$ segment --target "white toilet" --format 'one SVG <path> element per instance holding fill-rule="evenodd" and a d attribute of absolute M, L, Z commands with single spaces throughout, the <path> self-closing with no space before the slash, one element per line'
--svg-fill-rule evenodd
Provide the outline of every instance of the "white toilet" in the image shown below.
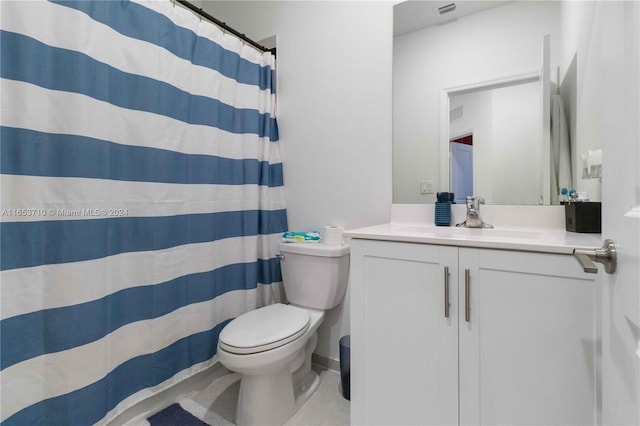
<path fill-rule="evenodd" d="M 347 286 L 350 247 L 346 245 L 335 246 L 318 243 L 281 243 L 279 247 L 285 293 L 290 304 L 278 303 L 248 312 L 232 320 L 220 333 L 217 352 L 220 362 L 230 370 L 241 374 L 241 379 L 236 418 L 236 425 L 280 425 L 290 418 L 318 387 L 319 377 L 311 368 L 311 357 L 317 342 L 316 332 L 324 317 L 324 312 L 341 303 Z"/>

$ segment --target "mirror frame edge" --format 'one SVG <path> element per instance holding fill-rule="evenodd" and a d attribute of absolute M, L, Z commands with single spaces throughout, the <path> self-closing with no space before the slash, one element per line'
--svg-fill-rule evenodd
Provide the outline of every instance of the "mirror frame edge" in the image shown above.
<path fill-rule="evenodd" d="M 442 88 L 440 90 L 440 142 L 439 146 L 440 150 L 440 187 L 450 191 L 450 159 L 449 154 L 450 132 L 450 127 L 449 112 L 450 104 L 449 100 L 451 96 L 464 94 L 482 90 L 487 90 L 523 84 L 538 82 L 542 79 L 542 69 L 523 73 L 507 75 L 493 79 L 485 80 Z M 544 182 L 544 172 L 543 175 L 543 188 L 547 188 L 547 182 Z M 549 200 L 547 199 L 543 205 L 549 205 Z"/>

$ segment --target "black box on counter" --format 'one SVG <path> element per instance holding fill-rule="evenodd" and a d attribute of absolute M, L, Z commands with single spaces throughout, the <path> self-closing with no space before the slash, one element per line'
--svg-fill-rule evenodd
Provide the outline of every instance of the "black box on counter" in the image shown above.
<path fill-rule="evenodd" d="M 565 203 L 565 222 L 567 231 L 581 233 L 601 233 L 601 202 L 571 202 L 569 203 Z"/>

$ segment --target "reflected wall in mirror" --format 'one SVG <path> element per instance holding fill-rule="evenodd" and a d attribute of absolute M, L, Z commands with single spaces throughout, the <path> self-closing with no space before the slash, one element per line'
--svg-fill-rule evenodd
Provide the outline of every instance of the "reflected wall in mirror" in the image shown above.
<path fill-rule="evenodd" d="M 450 88 L 498 80 L 506 76 L 525 75 L 541 69 L 543 35 L 550 34 L 550 64 L 558 69 L 558 91 L 563 99 L 572 148 L 571 164 L 575 190 L 587 191 L 591 200 L 601 200 L 600 181 L 585 181 L 575 177 L 580 155 L 599 147 L 600 142 L 576 125 L 580 120 L 588 118 L 588 109 L 583 100 L 595 96 L 588 90 L 588 80 L 596 76 L 581 75 L 580 71 L 585 68 L 579 56 L 588 44 L 592 31 L 591 20 L 595 6 L 595 2 L 535 1 L 495 2 L 456 1 L 456 11 L 438 17 L 432 11 L 443 3 L 435 1 L 409 1 L 394 6 L 393 140 L 394 203 L 431 203 L 435 201 L 435 192 L 449 190 L 449 140 L 480 127 L 465 122 L 471 117 L 449 124 L 449 117 L 443 117 L 451 108 L 441 112 L 443 91 Z M 524 121 L 516 126 L 516 112 L 535 114 L 530 120 L 540 120 L 540 99 L 532 101 L 498 101 L 501 95 L 496 95 L 496 110 L 492 109 L 491 120 L 507 128 L 522 127 L 519 138 L 492 128 L 493 140 L 501 139 L 500 145 L 486 145 L 474 134 L 475 163 L 473 169 L 474 192 L 492 204 L 540 204 L 541 197 L 549 204 L 550 183 L 549 153 L 536 154 L 541 150 L 540 133 Z M 419 29 L 416 16 L 429 16 L 432 22 Z M 434 193 L 423 193 L 424 181 L 433 183 Z M 444 120 L 451 134 L 442 135 L 441 127 Z M 450 99 L 453 107 L 462 100 Z M 531 142 L 531 146 L 523 147 L 525 139 Z"/>
<path fill-rule="evenodd" d="M 542 147 L 540 143 L 542 127 L 540 111 L 539 81 L 497 88 L 484 88 L 468 93 L 449 96 L 449 189 L 456 194 L 456 203 L 463 203 L 467 195 L 481 194 L 488 204 L 504 204 L 529 205 L 540 204 L 543 198 L 541 169 Z M 473 170 L 482 172 L 474 175 Z"/>

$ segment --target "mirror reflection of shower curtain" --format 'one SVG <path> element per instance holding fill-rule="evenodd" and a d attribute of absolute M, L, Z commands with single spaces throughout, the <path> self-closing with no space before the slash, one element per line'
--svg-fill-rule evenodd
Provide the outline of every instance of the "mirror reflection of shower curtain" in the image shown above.
<path fill-rule="evenodd" d="M 557 94 L 551 96 L 551 205 L 559 204 L 559 194 L 562 188 L 573 189 L 571 166 L 571 150 L 567 124 L 565 116 L 562 98 Z"/>
<path fill-rule="evenodd" d="M 129 407 L 215 364 L 218 333 L 235 316 L 277 300 L 281 283 L 280 261 L 276 258 L 278 241 L 287 227 L 282 166 L 275 112 L 275 57 L 256 49 L 169 1 L 46 1 L 2 2 L 0 87 L 3 95 L 0 132 L 1 204 L 9 213 L 0 217 L 1 260 L 0 363 L 2 382 L 0 421 L 3 425 L 75 425 L 106 424 Z"/>

